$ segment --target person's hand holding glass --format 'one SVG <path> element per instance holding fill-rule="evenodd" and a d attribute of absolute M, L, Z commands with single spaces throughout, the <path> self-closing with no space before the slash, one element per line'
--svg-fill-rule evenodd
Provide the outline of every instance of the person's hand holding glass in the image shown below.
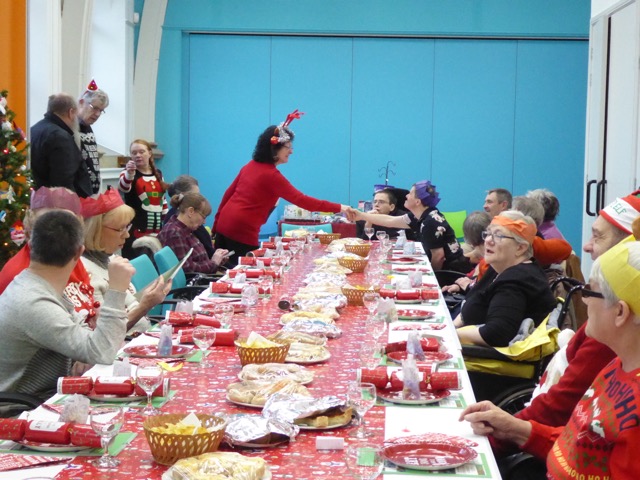
<path fill-rule="evenodd" d="M 376 386 L 370 383 L 353 382 L 349 384 L 347 392 L 347 398 L 349 405 L 355 409 L 359 418 L 359 426 L 350 436 L 361 439 L 371 436 L 371 433 L 365 431 L 364 416 L 375 404 L 376 400 Z"/>
<path fill-rule="evenodd" d="M 146 416 L 156 415 L 161 412 L 152 405 L 152 393 L 162 384 L 164 377 L 163 371 L 158 365 L 151 365 L 149 366 L 139 366 L 136 371 L 136 383 L 143 389 L 147 396 L 147 405 L 140 413 Z"/>
<path fill-rule="evenodd" d="M 91 410 L 90 415 L 90 423 L 91 427 L 96 434 L 100 436 L 101 446 L 104 454 L 99 458 L 90 462 L 95 466 L 99 468 L 113 468 L 119 465 L 120 461 L 109 455 L 108 446 L 121 429 L 124 422 L 124 412 L 122 407 L 115 406 L 113 407 L 97 407 Z"/>
<path fill-rule="evenodd" d="M 194 328 L 192 335 L 194 343 L 202 352 L 201 368 L 209 368 L 214 365 L 208 361 L 208 349 L 212 346 L 215 341 L 216 335 L 216 330 L 210 326 L 199 325 Z"/>

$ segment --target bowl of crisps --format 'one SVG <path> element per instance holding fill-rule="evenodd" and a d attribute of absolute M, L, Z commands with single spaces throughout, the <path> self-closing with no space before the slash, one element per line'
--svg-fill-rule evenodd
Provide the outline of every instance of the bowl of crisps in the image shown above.
<path fill-rule="evenodd" d="M 349 269 L 354 273 L 362 273 L 365 269 L 368 263 L 367 259 L 362 258 L 340 257 L 338 260 L 339 265 Z"/>
<path fill-rule="evenodd" d="M 341 238 L 341 233 L 316 233 L 316 237 L 319 239 L 320 243 L 324 245 L 328 245 L 333 241 L 338 239 Z"/>
<path fill-rule="evenodd" d="M 348 284 L 341 287 L 343 293 L 347 299 L 348 305 L 357 306 L 364 306 L 363 297 L 366 292 L 379 292 L 381 287 L 375 286 L 361 285 L 357 285 L 353 286 Z"/>
<path fill-rule="evenodd" d="M 242 338 L 235 341 L 236 347 L 242 366 L 250 364 L 279 363 L 284 363 L 289 350 L 290 344 L 272 341 L 252 332 L 247 339 Z"/>
<path fill-rule="evenodd" d="M 143 423 L 143 429 L 152 454 L 156 462 L 163 465 L 171 465 L 180 459 L 216 451 L 224 435 L 226 424 L 225 420 L 216 416 L 204 414 L 196 414 L 178 413 L 176 414 L 165 414 L 147 417 Z M 181 423 L 188 415 L 195 415 L 200 422 L 200 426 L 190 425 Z"/>
<path fill-rule="evenodd" d="M 371 247 L 371 243 L 366 243 L 362 244 L 345 244 L 344 247 L 346 252 L 357 254 L 361 257 L 367 257 L 370 251 Z"/>

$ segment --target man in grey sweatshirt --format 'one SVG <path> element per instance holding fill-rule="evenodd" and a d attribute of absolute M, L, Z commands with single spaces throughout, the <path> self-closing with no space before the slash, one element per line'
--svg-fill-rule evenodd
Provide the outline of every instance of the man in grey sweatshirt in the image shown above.
<path fill-rule="evenodd" d="M 0 391 L 32 394 L 44 400 L 55 392 L 58 377 L 68 375 L 73 362 L 111 364 L 125 337 L 127 316 L 124 307 L 125 293 L 135 270 L 127 260 L 120 258 L 113 259 L 109 265 L 110 287 L 100 308 L 96 328 L 92 331 L 74 312 L 73 306 L 63 293 L 70 275 L 84 249 L 83 226 L 79 219 L 69 211 L 53 210 L 42 215 L 35 223 L 30 241 L 31 251 L 31 261 L 29 267 L 14 278 L 0 298 Z"/>

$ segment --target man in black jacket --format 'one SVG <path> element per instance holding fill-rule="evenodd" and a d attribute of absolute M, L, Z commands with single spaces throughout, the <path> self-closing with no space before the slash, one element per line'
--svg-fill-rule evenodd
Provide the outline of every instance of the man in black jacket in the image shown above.
<path fill-rule="evenodd" d="M 91 184 L 87 169 L 83 161 L 79 147 L 75 140 L 75 134 L 78 130 L 77 103 L 73 97 L 65 93 L 59 93 L 49 97 L 47 112 L 41 120 L 31 127 L 31 168 L 36 189 L 42 186 L 52 187 L 57 186 L 65 187 L 75 192 L 81 197 L 91 196 L 92 191 Z"/>

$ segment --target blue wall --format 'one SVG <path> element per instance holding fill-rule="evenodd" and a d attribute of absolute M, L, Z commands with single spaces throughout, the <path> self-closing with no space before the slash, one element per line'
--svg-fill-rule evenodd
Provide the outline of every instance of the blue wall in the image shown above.
<path fill-rule="evenodd" d="M 216 188 L 207 194 L 215 208 L 220 190 L 224 190 L 241 165 L 247 161 L 258 133 L 271 122 L 277 123 L 290 106 L 309 109 L 307 117 L 296 124 L 296 154 L 283 172 L 298 188 L 310 194 L 353 204 L 369 195 L 372 184 L 380 181 L 377 170 L 388 158 L 398 162 L 393 183 L 407 185 L 420 178 L 432 178 L 443 193 L 442 210 L 481 208 L 485 189 L 503 185 L 518 194 L 544 185 L 558 193 L 563 207 L 559 224 L 575 248 L 579 250 L 587 65 L 588 2 L 459 1 L 455 2 L 304 1 L 271 3 L 219 1 L 168 1 L 159 66 L 156 139 L 165 153 L 162 167 L 168 180 L 185 171 L 200 177 L 202 183 L 214 183 Z M 272 37 L 265 52 L 265 37 L 190 35 L 194 32 L 327 33 L 343 35 L 402 35 L 468 37 L 509 37 L 509 40 L 334 38 Z M 201 176 L 203 163 L 225 150 L 226 168 Z M 303 84 L 287 85 L 291 71 L 315 72 L 330 71 L 329 81 L 319 75 L 306 75 Z M 387 84 L 402 85 L 379 101 L 363 94 Z M 203 75 L 202 61 L 212 37 L 221 46 Z M 294 65 L 267 65 L 280 50 L 296 61 Z M 338 146 L 326 153 L 327 142 L 315 134 L 317 129 L 325 129 Z M 309 166 L 320 165 L 341 175 L 309 175 Z M 576 183 L 544 165 L 561 165 L 578 178 Z M 223 92 L 213 104 L 208 98 L 207 85 L 212 82 Z M 226 112 L 228 124 L 223 129 L 211 128 L 211 120 Z M 292 104 L 285 94 L 293 89 L 296 94 Z M 255 59 L 247 64 L 239 54 Z M 375 119 L 392 119 L 382 126 Z M 219 61 L 227 68 L 215 70 Z M 411 106 L 409 119 L 402 115 Z M 561 39 L 540 41 L 525 38 Z M 326 65 L 317 60 L 331 58 Z M 238 95 L 246 102 L 238 106 Z M 331 92 L 330 104 L 324 98 Z"/>

